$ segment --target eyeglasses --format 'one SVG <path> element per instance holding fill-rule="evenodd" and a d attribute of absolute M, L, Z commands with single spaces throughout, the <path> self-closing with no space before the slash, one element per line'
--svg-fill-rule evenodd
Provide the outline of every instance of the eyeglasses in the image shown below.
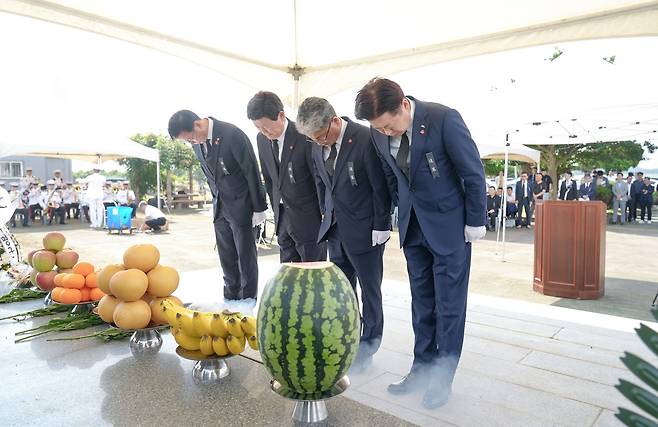
<path fill-rule="evenodd" d="M 310 137 L 307 137 L 307 141 L 310 142 L 318 143 L 326 142 L 328 135 L 331 129 L 331 124 L 335 116 L 330 119 L 329 125 L 325 134 L 323 138 L 322 139 Z"/>

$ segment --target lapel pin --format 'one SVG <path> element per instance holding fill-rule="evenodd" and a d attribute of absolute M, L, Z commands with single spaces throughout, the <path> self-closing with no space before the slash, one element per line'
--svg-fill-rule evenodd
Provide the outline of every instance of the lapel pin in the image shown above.
<path fill-rule="evenodd" d="M 352 143 L 352 139 L 348 139 L 348 143 L 351 144 Z"/>
<path fill-rule="evenodd" d="M 419 133 L 422 135 L 424 135 L 425 131 L 425 125 L 423 124 L 421 124 Z"/>
<path fill-rule="evenodd" d="M 293 150 L 293 145 L 290 145 L 289 148 L 291 150 Z"/>

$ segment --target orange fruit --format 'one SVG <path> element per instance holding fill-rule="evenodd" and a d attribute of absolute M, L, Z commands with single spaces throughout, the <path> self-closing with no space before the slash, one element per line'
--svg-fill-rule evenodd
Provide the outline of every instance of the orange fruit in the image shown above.
<path fill-rule="evenodd" d="M 64 304 L 75 304 L 81 302 L 81 293 L 79 289 L 63 289 L 60 295 L 60 302 Z"/>
<path fill-rule="evenodd" d="M 95 273 L 90 273 L 90 274 L 86 276 L 86 286 L 89 288 L 95 288 L 98 286 L 98 282 L 96 273 L 94 272 Z"/>
<path fill-rule="evenodd" d="M 63 280 L 62 283 L 65 288 L 74 289 L 81 289 L 85 284 L 85 277 L 80 274 L 71 273 L 66 275 Z"/>
<path fill-rule="evenodd" d="M 85 262 L 78 262 L 73 268 L 73 272 L 77 274 L 79 274 L 85 277 L 90 274 L 94 272 L 94 267 L 91 263 Z"/>
<path fill-rule="evenodd" d="M 64 289 L 65 288 L 59 286 L 54 288 L 53 289 L 51 292 L 51 297 L 54 301 L 59 302 L 60 302 L 60 297 L 61 293 Z"/>
<path fill-rule="evenodd" d="M 97 288 L 93 288 L 90 290 L 90 294 L 91 300 L 95 301 L 99 301 L 101 299 L 106 295 L 101 289 Z"/>
<path fill-rule="evenodd" d="M 63 287 L 63 278 L 69 273 L 59 273 L 61 274 L 57 274 L 54 278 L 54 283 L 56 287 Z"/>
<path fill-rule="evenodd" d="M 87 287 L 84 287 L 80 289 L 81 295 L 81 301 L 91 301 L 91 299 L 90 295 L 91 289 Z"/>

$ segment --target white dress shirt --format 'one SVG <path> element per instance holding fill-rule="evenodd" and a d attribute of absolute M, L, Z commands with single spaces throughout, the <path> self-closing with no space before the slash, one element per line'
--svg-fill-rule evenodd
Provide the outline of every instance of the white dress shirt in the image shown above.
<path fill-rule="evenodd" d="M 337 152 L 336 159 L 337 161 L 340 150 L 341 144 L 345 134 L 347 123 L 345 120 L 341 118 L 341 130 L 339 135 L 335 144 Z M 323 146 L 323 158 L 325 162 L 328 158 L 331 150 L 331 146 Z"/>
<path fill-rule="evenodd" d="M 146 205 L 145 212 L 145 220 L 149 220 L 161 218 L 164 218 L 165 216 L 160 209 L 150 205 Z"/>
<path fill-rule="evenodd" d="M 412 142 L 413 130 L 413 126 L 415 110 L 415 102 L 411 99 L 407 98 L 410 103 L 411 108 L 410 113 L 411 119 L 408 127 L 406 132 L 409 140 L 409 147 L 411 147 Z M 393 158 L 396 159 L 401 143 L 402 136 L 397 137 L 390 137 L 389 140 L 390 152 Z M 410 156 L 411 150 L 409 150 L 409 154 L 407 159 L 407 163 L 411 162 L 410 161 Z"/>

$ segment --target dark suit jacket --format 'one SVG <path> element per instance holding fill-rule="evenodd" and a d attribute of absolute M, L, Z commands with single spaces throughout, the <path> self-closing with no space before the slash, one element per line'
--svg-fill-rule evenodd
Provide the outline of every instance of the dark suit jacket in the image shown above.
<path fill-rule="evenodd" d="M 567 193 L 566 181 L 562 181 L 560 185 L 559 198 L 561 200 L 576 200 L 578 197 L 578 191 L 576 182 L 572 179 L 569 192 Z"/>
<path fill-rule="evenodd" d="M 638 195 L 639 199 L 639 203 L 649 204 L 653 204 L 653 195 L 654 189 L 653 185 L 646 185 L 642 184 L 641 188 L 640 186 L 640 191 Z"/>
<path fill-rule="evenodd" d="M 589 188 L 587 190 L 585 187 L 585 183 L 581 184 L 579 192 L 580 197 L 588 196 L 589 200 L 595 200 L 596 198 L 596 194 L 594 182 L 590 182 L 589 184 Z M 562 192 L 562 187 L 560 190 L 561 194 Z"/>
<path fill-rule="evenodd" d="M 344 118 L 347 124 L 335 165 L 335 173 L 331 181 L 324 164 L 323 147 L 313 143 L 312 154 L 316 169 L 316 181 L 319 195 L 322 201 L 321 206 L 323 217 L 318 236 L 318 242 L 325 240 L 332 223 L 332 211 L 334 212 L 340 240 L 352 254 L 357 254 L 366 252 L 372 249 L 372 230 L 391 230 L 391 200 L 381 163 L 371 142 L 368 128 Z"/>
<path fill-rule="evenodd" d="M 631 187 L 631 197 L 634 199 L 639 200 L 639 196 L 642 188 L 644 184 L 643 183 L 642 181 L 636 179 L 632 182 Z"/>
<path fill-rule="evenodd" d="M 419 101 L 409 96 L 415 103 L 415 109 L 411 142 L 410 180 L 401 172 L 390 152 L 389 137 L 371 128 L 375 146 L 381 158 L 394 201 L 398 206 L 398 220 L 401 246 L 404 244 L 413 208 L 424 236 L 433 249 L 440 254 L 450 254 L 465 246 L 464 225 L 483 226 L 487 223 L 486 206 L 486 185 L 483 167 L 477 149 L 463 120 L 457 111 L 440 104 Z M 429 159 L 433 159 L 437 173 L 432 173 Z"/>
<path fill-rule="evenodd" d="M 194 151 L 206 176 L 213 198 L 214 221 L 218 221 L 220 208 L 225 216 L 238 224 L 243 225 L 251 223 L 253 213 L 264 211 L 267 207 L 264 188 L 260 176 L 253 148 L 249 139 L 239 128 L 232 124 L 209 117 L 213 122 L 213 137 L 207 158 L 204 158 L 201 146 L 196 143 L 193 147 Z"/>
<path fill-rule="evenodd" d="M 517 201 L 521 201 L 524 197 L 523 196 L 523 192 L 522 181 L 520 180 L 516 182 L 515 197 Z M 530 180 L 528 180 L 527 182 L 526 180 L 528 200 L 533 200 L 533 190 L 534 182 L 530 182 Z"/>
<path fill-rule="evenodd" d="M 492 214 L 497 215 L 501 205 L 501 200 L 500 196 L 496 195 L 493 197 L 487 196 L 486 200 L 487 204 L 486 208 L 488 214 L 490 209 L 496 211 Z"/>
<path fill-rule="evenodd" d="M 257 143 L 261 168 L 264 178 L 266 188 L 274 213 L 277 235 L 280 227 L 279 217 L 280 203 L 282 199 L 290 223 L 294 228 L 296 236 L 303 241 L 314 241 L 317 237 L 321 220 L 321 216 L 316 188 L 314 166 L 311 153 L 312 143 L 308 142 L 305 136 L 297 131 L 294 122 L 288 121 L 281 154 L 280 169 L 276 168 L 271 141 L 259 132 L 257 136 Z"/>

